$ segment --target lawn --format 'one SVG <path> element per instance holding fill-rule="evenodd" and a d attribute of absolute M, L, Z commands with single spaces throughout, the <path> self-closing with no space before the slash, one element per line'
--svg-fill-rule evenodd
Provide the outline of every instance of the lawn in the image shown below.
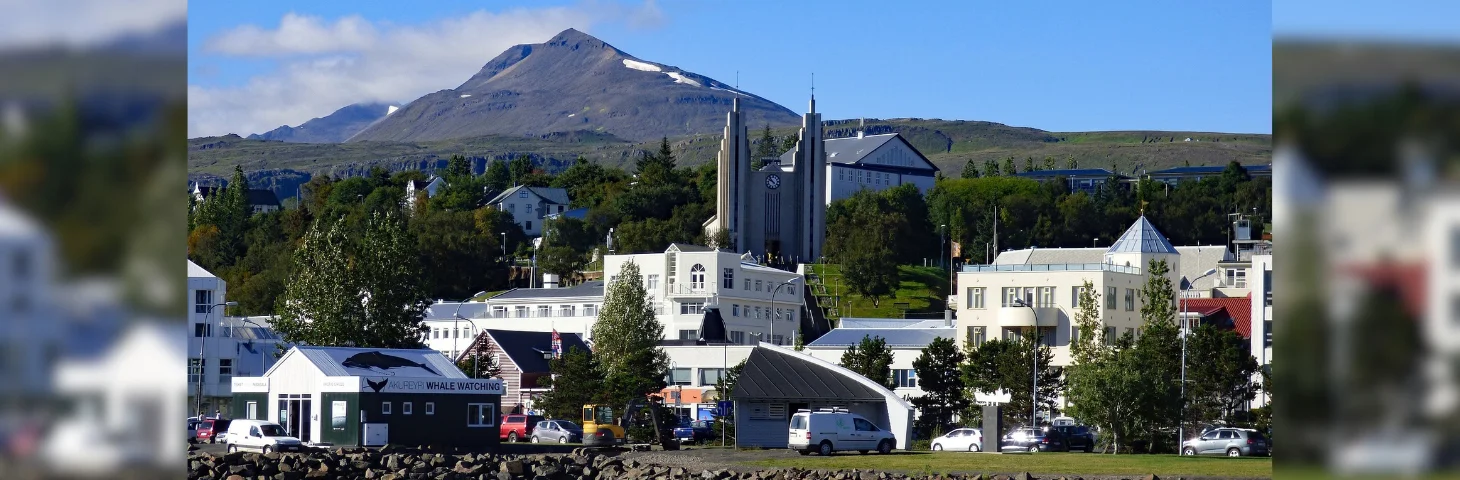
<path fill-rule="evenodd" d="M 484 301 L 507 291 L 508 290 L 502 290 L 496 291 L 486 292 L 482 294 L 472 298 L 471 301 L 478 302 Z"/>
<path fill-rule="evenodd" d="M 868 469 L 922 473 L 971 473 L 1006 474 L 1028 472 L 1035 476 L 1046 475 L 1142 475 L 1154 473 L 1159 476 L 1247 478 L 1272 478 L 1272 458 L 1181 457 L 1174 455 L 1117 455 L 1070 453 L 1005 454 L 945 452 L 896 452 L 890 455 L 837 454 L 831 457 L 810 456 L 797 458 L 782 458 L 748 462 L 754 466 L 814 469 Z"/>
<path fill-rule="evenodd" d="M 840 267 L 836 265 L 811 265 L 810 271 L 821 274 L 821 282 L 826 288 L 822 306 L 830 306 L 832 297 L 840 295 L 838 312 L 841 317 L 904 318 L 904 311 L 912 318 L 941 318 L 948 289 L 947 271 L 937 267 L 899 266 L 900 284 L 893 296 L 881 298 L 877 305 L 870 299 L 848 292 L 846 285 L 841 280 Z M 818 288 L 815 293 L 822 296 L 822 291 Z"/>

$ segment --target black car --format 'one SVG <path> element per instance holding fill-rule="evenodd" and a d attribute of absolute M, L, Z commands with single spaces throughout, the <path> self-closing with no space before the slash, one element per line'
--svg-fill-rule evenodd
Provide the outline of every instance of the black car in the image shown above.
<path fill-rule="evenodd" d="M 690 421 L 686 420 L 681 422 L 679 426 L 673 432 L 676 439 L 683 443 L 704 443 L 713 437 L 713 431 L 712 422 L 704 421 Z"/>
<path fill-rule="evenodd" d="M 1049 427 L 1053 430 L 1057 431 L 1065 437 L 1068 451 L 1081 451 L 1089 453 L 1093 451 L 1096 441 L 1096 437 L 1094 431 L 1087 426 L 1081 425 L 1068 425 L 1062 426 Z"/>
<path fill-rule="evenodd" d="M 1000 443 L 1000 451 L 1026 451 L 1030 453 L 1068 451 L 1069 447 L 1064 435 L 1057 430 L 1042 428 L 1038 429 L 1027 427 L 1013 429 L 1004 436 Z"/>

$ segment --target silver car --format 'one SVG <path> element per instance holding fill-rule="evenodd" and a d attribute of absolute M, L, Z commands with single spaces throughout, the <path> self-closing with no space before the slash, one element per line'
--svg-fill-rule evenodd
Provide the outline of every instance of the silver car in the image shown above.
<path fill-rule="evenodd" d="M 1247 456 L 1268 456 L 1270 447 L 1268 439 L 1257 430 L 1233 428 L 1217 428 L 1206 432 L 1199 437 L 1183 442 L 1182 455 L 1225 455 L 1230 457 Z"/>
<path fill-rule="evenodd" d="M 561 420 L 548 420 L 538 422 L 532 432 L 531 443 L 540 443 L 553 442 L 560 443 L 574 443 L 582 441 L 582 428 L 571 421 Z"/>

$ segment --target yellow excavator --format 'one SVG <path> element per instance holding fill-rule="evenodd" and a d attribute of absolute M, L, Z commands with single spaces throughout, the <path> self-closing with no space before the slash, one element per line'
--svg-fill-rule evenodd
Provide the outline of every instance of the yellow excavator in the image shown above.
<path fill-rule="evenodd" d="M 589 447 L 609 447 L 627 445 L 627 427 L 633 412 L 643 408 L 645 401 L 656 403 L 654 399 L 631 401 L 622 411 L 625 415 L 615 415 L 616 409 L 608 404 L 591 404 L 583 406 L 582 415 L 583 444 Z M 656 443 L 666 450 L 678 450 L 678 441 L 663 438 L 664 425 L 658 414 L 658 408 L 649 408 L 656 435 Z"/>

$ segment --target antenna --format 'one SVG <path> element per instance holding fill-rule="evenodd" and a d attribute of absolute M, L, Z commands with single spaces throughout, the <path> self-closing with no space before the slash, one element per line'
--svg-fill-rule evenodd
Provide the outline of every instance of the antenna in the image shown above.
<path fill-rule="evenodd" d="M 814 72 L 812 72 L 811 75 L 811 95 L 814 99 L 814 88 L 815 90 L 814 81 Z"/>
<path fill-rule="evenodd" d="M 739 72 L 737 69 L 736 74 L 736 80 L 735 87 L 738 91 L 739 87 Z"/>

